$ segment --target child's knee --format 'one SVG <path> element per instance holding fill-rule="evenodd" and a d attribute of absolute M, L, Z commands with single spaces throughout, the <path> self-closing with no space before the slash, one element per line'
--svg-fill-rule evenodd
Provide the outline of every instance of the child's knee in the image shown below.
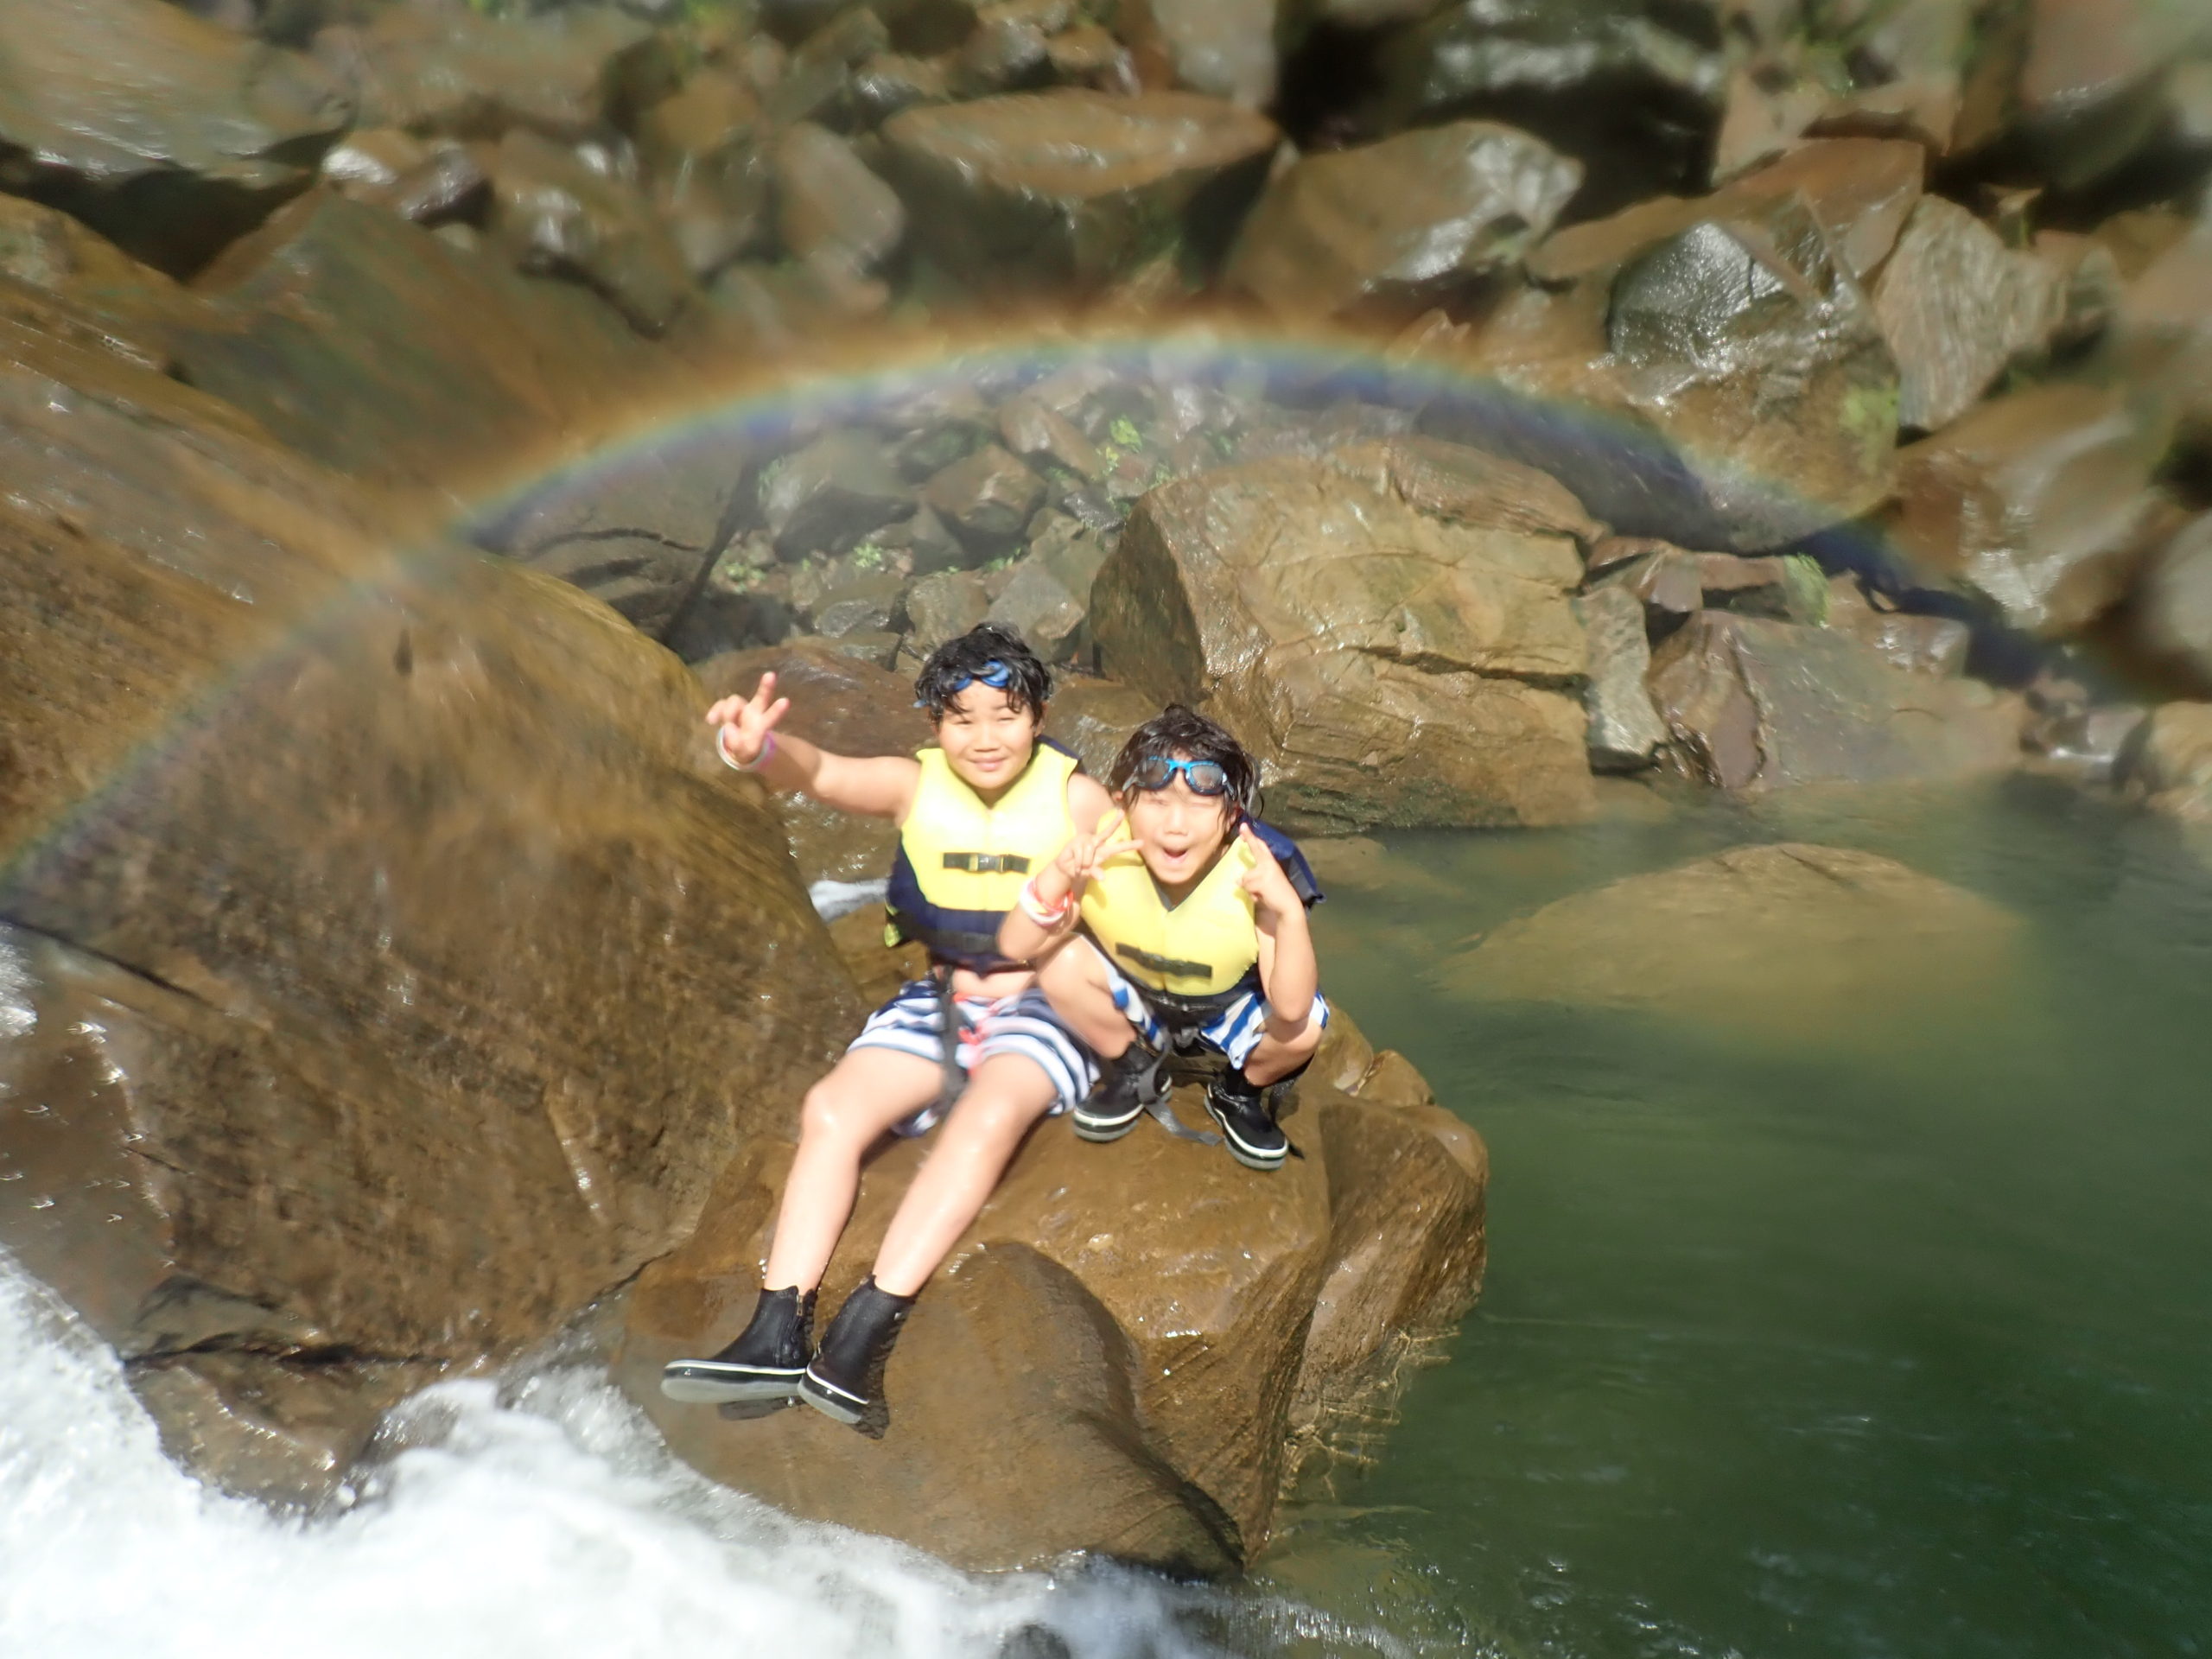
<path fill-rule="evenodd" d="M 1287 1058 L 1302 1060 L 1309 1058 L 1318 1050 L 1324 1033 L 1323 1021 L 1310 1013 L 1294 1031 L 1277 1038 Z"/>
<path fill-rule="evenodd" d="M 855 1102 L 833 1072 L 810 1086 L 804 1097 L 801 1114 L 802 1139 L 819 1141 L 836 1141 L 852 1138 L 855 1133 L 854 1116 Z"/>

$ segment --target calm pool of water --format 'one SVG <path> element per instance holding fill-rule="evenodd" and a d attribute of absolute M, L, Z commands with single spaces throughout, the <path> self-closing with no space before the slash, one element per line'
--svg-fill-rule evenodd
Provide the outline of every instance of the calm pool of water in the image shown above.
<path fill-rule="evenodd" d="M 1325 981 L 1378 1043 L 1403 1048 L 1491 1147 L 1491 1269 L 1484 1297 L 1440 1364 L 1415 1376 L 1377 1463 L 1340 1463 L 1307 1494 L 1263 1569 L 1268 1583 L 1323 1607 L 1378 1619 L 1420 1646 L 1592 1659 L 1640 1655 L 2063 1656 L 2200 1654 L 2212 1638 L 2212 876 L 2163 826 L 2039 780 L 1980 788 L 1734 804 L 1694 796 L 1567 831 L 1389 836 L 1319 916 Z M 1989 898 L 2024 919 L 2020 975 L 1991 995 L 1906 1022 L 1849 1007 L 1820 1011 L 1824 1040 L 1775 1043 L 1739 1029 L 1573 1007 L 1480 1001 L 1447 989 L 1438 968 L 1472 935 L 1561 896 L 1737 845 L 1789 838 L 1878 852 Z"/>

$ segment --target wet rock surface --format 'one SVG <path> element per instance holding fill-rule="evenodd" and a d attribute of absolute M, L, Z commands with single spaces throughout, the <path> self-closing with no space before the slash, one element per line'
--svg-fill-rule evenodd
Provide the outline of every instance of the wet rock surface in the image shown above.
<path fill-rule="evenodd" d="M 312 181 L 315 159 L 351 122 L 354 111 L 339 82 L 310 59 L 254 41 L 158 0 L 53 0 L 52 3 L 0 6 L 0 54 L 9 70 L 0 86 L 0 142 L 12 156 L 10 184 L 64 207 L 151 264 L 181 276 L 200 267 L 226 243 Z"/>
<path fill-rule="evenodd" d="M 1479 1139 L 1407 1084 L 1401 1058 L 1376 1055 L 1349 1029 L 1306 1081 L 1287 1128 L 1305 1156 L 1260 1179 L 1216 1149 L 1176 1141 L 1149 1126 L 1106 1147 L 1081 1143 L 1061 1120 L 1041 1123 L 912 1316 L 887 1370 L 891 1431 L 872 1442 L 801 1409 L 741 1422 L 661 1398 L 658 1370 L 668 1358 L 721 1345 L 749 1318 L 788 1149 L 763 1146 L 726 1170 L 698 1235 L 641 1276 L 615 1375 L 688 1462 L 794 1512 L 905 1538 L 965 1567 L 1044 1564 L 1078 1547 L 1184 1571 L 1234 1570 L 1265 1543 L 1285 1479 L 1291 1427 L 1326 1427 L 1334 1411 L 1386 1384 L 1400 1338 L 1448 1325 L 1469 1301 L 1482 1274 L 1486 1159 Z M 860 1279 L 923 1149 L 908 1141 L 874 1161 L 823 1290 L 832 1302 Z M 1014 1510 L 976 1503 L 969 1471 L 1011 1457 L 1027 1471 L 1027 1502 Z M 1370 1074 L 1385 1098 L 1360 1098 Z"/>
<path fill-rule="evenodd" d="M 1274 811 L 1330 824 L 1571 822 L 1590 809 L 1580 707 L 1563 687 L 1586 671 L 1582 634 L 1567 601 L 1580 570 L 1569 537 L 1425 512 L 1406 499 L 1384 451 L 1338 466 L 1287 458 L 1249 463 L 1167 486 L 1144 498 L 1096 582 L 1094 624 L 1106 673 L 1153 696 L 1204 707 L 1241 733 L 1263 760 Z"/>
<path fill-rule="evenodd" d="M 985 288 L 1058 285 L 1092 290 L 1159 257 L 1179 253 L 1192 227 L 1232 221 L 1255 190 L 1277 132 L 1267 119 L 1232 105 L 1192 94 L 1160 92 L 1124 99 L 1069 89 L 904 111 L 885 124 L 886 164 L 919 234 L 944 264 Z"/>
<path fill-rule="evenodd" d="M 703 1175 L 765 1123 L 783 1122 L 858 1009 L 847 976 L 804 897 L 767 803 L 707 753 L 690 677 L 604 607 L 496 560 L 433 539 L 396 555 L 365 494 L 278 448 L 214 400 L 99 349 L 41 337 L 0 325 L 0 416 L 16 454 L 0 561 L 0 701 L 9 710 L 0 905 L 9 1010 L 0 1154 L 23 1198 L 0 1214 L 4 1244 L 133 1362 L 210 1351 L 237 1355 L 234 1394 L 258 1365 L 468 1364 L 514 1353 L 689 1230 L 705 1197 Z M 610 969 L 674 1018 L 640 1024 L 603 993 Z M 327 1412 L 349 1434 L 374 1413 Z"/>

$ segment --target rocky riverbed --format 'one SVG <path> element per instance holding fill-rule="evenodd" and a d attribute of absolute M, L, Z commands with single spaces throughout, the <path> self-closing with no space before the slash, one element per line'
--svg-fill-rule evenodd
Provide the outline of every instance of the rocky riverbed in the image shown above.
<path fill-rule="evenodd" d="M 2048 772 L 2198 829 L 2212 821 L 2212 26 L 2160 0 L 1871 5 L 996 0 L 504 5 L 430 0 L 0 0 L 0 1242 L 114 1344 L 178 1455 L 236 1489 L 310 1504 L 335 1490 L 390 1403 L 429 1379 L 508 1362 L 622 1289 L 614 1367 L 626 1382 L 740 1319 L 797 1100 L 896 966 L 814 913 L 806 888 L 880 869 L 886 836 L 774 800 L 714 764 L 696 709 L 775 665 L 827 741 L 873 753 L 918 741 L 905 679 L 934 644 L 987 617 L 1012 624 L 1065 673 L 1054 726 L 1094 761 L 1163 699 L 1211 709 L 1262 753 L 1272 812 L 1304 832 L 1583 823 L 1624 777 L 1740 792 Z M 1347 1032 L 1293 1125 L 1306 1160 L 1269 1186 L 1170 1144 L 1093 1151 L 1040 1134 L 921 1313 L 893 1387 L 918 1433 L 867 1447 L 806 1423 L 662 1418 L 680 1456 L 777 1503 L 995 1567 L 1085 1548 L 1217 1572 L 1266 1541 L 1279 1489 L 1349 1402 L 1373 1401 L 1406 1344 L 1458 1317 L 1480 1282 L 1484 1156 L 1405 1062 Z M 1463 969 L 1627 996 L 1653 976 L 1558 906 Z M 1847 955 L 1860 894 L 1911 886 L 1816 847 L 1742 874 Z M 978 1427 L 1016 1424 L 1051 1505 L 957 1494 Z M 932 1395 L 917 1355 L 972 1340 L 1001 1359 L 987 1402 Z M 910 1170 L 880 1163 L 849 1254 Z"/>

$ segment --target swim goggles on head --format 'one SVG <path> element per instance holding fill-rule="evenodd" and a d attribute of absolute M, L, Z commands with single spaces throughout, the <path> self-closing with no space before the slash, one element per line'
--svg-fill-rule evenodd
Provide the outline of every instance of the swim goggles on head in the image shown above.
<path fill-rule="evenodd" d="M 1193 793 L 1206 797 L 1219 797 L 1230 793 L 1230 779 L 1224 768 L 1216 761 L 1154 755 L 1139 761 L 1131 773 L 1130 782 L 1136 787 L 1148 791 L 1166 789 L 1179 773 Z"/>
<path fill-rule="evenodd" d="M 974 683 L 980 683 L 995 690 L 1006 690 L 1014 683 L 1014 671 L 1003 661 L 993 658 L 975 673 L 961 675 L 946 682 L 942 691 L 942 698 L 947 702 L 958 696 Z M 917 699 L 914 707 L 920 708 L 931 707 L 928 699 Z"/>

